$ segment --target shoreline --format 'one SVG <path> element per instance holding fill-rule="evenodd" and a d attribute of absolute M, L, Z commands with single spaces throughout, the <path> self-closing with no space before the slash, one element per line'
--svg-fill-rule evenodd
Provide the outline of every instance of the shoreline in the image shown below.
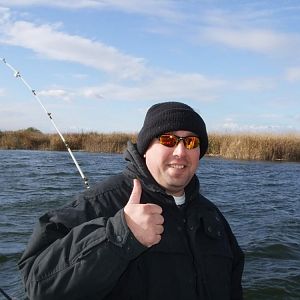
<path fill-rule="evenodd" d="M 209 133 L 209 145 L 206 155 L 212 157 L 221 157 L 226 159 L 249 160 L 274 161 L 283 161 L 300 162 L 300 134 L 296 133 L 281 134 L 259 133 Z M 63 135 L 68 145 L 72 151 L 79 151 L 106 153 L 123 153 L 127 146 L 128 141 L 135 143 L 137 138 L 137 133 L 127 133 L 117 132 L 109 133 L 87 132 L 83 133 L 64 133 Z M 32 150 L 55 151 L 67 151 L 66 147 L 57 133 L 45 134 L 38 130 L 33 128 L 15 131 L 0 131 L 0 149 L 5 150 Z"/>

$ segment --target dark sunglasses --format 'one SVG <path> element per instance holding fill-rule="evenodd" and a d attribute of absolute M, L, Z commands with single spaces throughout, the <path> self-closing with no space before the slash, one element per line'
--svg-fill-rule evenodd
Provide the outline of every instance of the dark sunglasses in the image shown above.
<path fill-rule="evenodd" d="M 180 137 L 173 134 L 164 134 L 157 137 L 159 141 L 159 143 L 167 147 L 172 147 L 177 146 L 180 141 L 183 141 L 184 145 L 186 149 L 193 149 L 198 147 L 200 143 L 199 137 L 195 136 Z"/>

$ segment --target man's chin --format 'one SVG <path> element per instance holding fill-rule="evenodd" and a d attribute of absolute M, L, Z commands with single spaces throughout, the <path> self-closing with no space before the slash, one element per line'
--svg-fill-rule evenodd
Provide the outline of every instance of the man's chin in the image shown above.
<path fill-rule="evenodd" d="M 171 194 L 182 192 L 186 186 L 186 181 L 180 180 L 172 180 L 167 183 L 166 190 L 168 190 L 170 193 Z"/>

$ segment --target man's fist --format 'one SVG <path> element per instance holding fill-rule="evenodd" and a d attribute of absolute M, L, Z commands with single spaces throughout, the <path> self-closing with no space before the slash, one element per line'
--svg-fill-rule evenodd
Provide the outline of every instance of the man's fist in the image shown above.
<path fill-rule="evenodd" d="M 140 203 L 142 193 L 142 189 L 141 184 L 138 179 L 134 179 L 134 184 L 132 192 L 128 202 L 124 208 L 125 219 L 128 226 L 138 241 L 145 246 L 150 247 L 160 242 L 163 231 L 164 230 L 163 225 L 164 219 L 162 215 L 162 209 L 160 206 L 151 203 L 143 204 Z"/>

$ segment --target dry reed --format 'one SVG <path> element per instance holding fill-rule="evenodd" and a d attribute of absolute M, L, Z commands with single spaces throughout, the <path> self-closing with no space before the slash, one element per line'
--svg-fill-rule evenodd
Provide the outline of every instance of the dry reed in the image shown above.
<path fill-rule="evenodd" d="M 261 160 L 272 160 L 300 161 L 300 134 L 294 134 L 279 135 L 269 134 L 254 134 L 250 133 L 236 134 L 211 133 L 209 136 L 209 142 L 208 155 L 219 156 L 230 159 Z M 89 132 L 85 133 L 67 133 L 63 134 L 69 146 L 73 150 L 80 150 L 90 152 L 122 153 L 126 149 L 128 139 L 135 143 L 137 135 L 134 133 L 104 133 Z M 13 131 L 0 131 L 0 149 L 19 149 L 40 150 L 65 151 L 66 149 L 58 134 L 44 134 L 38 130 L 33 128 L 29 128 L 25 130 Z"/>
<path fill-rule="evenodd" d="M 89 132 L 87 133 L 64 133 L 63 135 L 69 147 L 73 150 L 78 151 L 96 152 L 123 153 L 127 146 L 127 142 L 130 140 L 135 143 L 136 139 L 136 134 L 118 133 L 103 133 Z M 29 128 L 25 130 L 0 132 L 0 149 L 16 149 L 39 150 L 64 151 L 67 149 L 58 134 L 44 134 L 38 130 L 33 128 Z"/>
<path fill-rule="evenodd" d="M 280 134 L 278 135 L 265 133 L 261 134 L 246 133 L 240 134 L 225 134 L 213 133 L 209 135 L 209 144 L 208 155 L 218 155 L 225 158 L 249 160 L 270 160 L 272 161 L 277 160 L 300 161 L 300 134 L 285 134 L 287 135 Z"/>

